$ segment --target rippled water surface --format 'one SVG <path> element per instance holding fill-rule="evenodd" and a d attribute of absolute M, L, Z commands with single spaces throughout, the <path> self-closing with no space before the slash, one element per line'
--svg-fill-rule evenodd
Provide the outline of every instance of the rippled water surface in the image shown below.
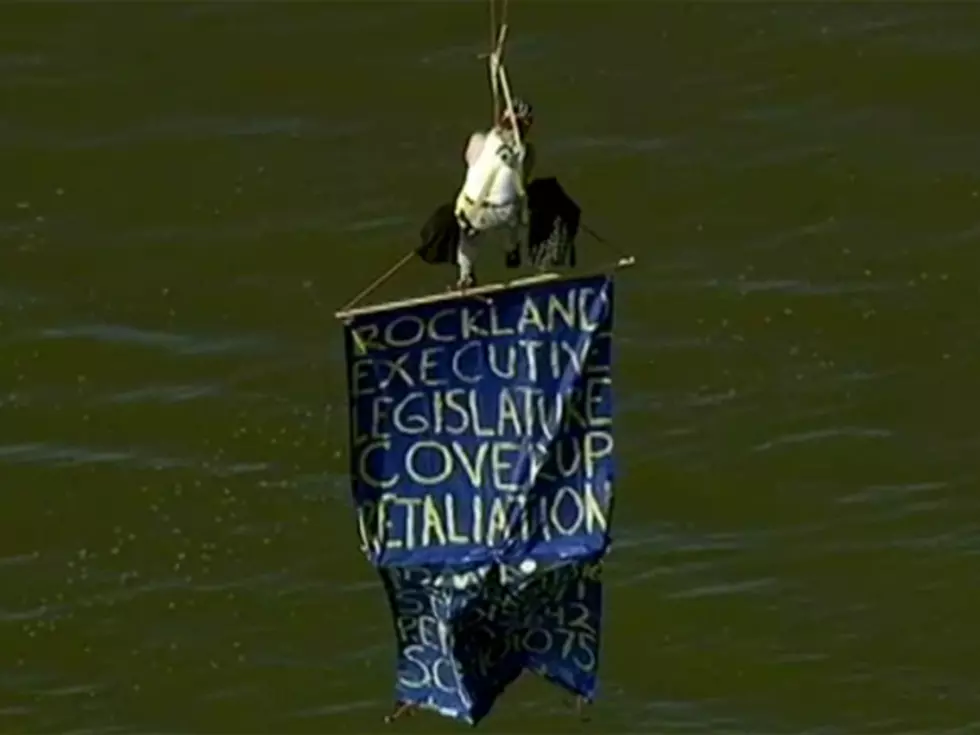
<path fill-rule="evenodd" d="M 459 182 L 461 142 L 488 114 L 482 66 L 487 9 L 481 3 L 102 4 L 8 4 L 0 13 L 0 710 L 2 732 L 356 732 L 376 729 L 388 708 L 393 678 L 392 634 L 382 593 L 357 546 L 347 483 L 342 342 L 331 312 L 413 245 L 425 217 Z M 510 70 L 515 86 L 535 104 L 542 173 L 556 173 L 583 206 L 587 223 L 639 260 L 619 281 L 617 392 L 620 470 L 615 549 L 609 561 L 602 691 L 590 729 L 621 732 L 980 732 L 980 511 L 975 397 L 980 395 L 980 136 L 980 11 L 969 3 L 779 4 L 528 3 L 511 2 Z M 529 679 L 507 694 L 483 728 L 497 732 L 563 732 L 578 728 L 560 692 Z M 414 263 L 381 297 L 438 290 L 452 273 Z M 406 732 L 455 731 L 459 726 L 425 715 L 397 725 Z M 586 260 L 598 265 L 618 253 L 583 238 Z"/>

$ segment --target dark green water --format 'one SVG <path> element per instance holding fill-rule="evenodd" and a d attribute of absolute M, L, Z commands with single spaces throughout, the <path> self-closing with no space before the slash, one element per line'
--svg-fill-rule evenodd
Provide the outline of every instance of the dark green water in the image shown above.
<path fill-rule="evenodd" d="M 342 343 L 332 311 L 407 250 L 429 210 L 456 190 L 465 136 L 487 122 L 485 3 L 6 4 L 0 19 L 0 732 L 362 732 L 380 729 L 393 686 L 393 636 L 381 589 L 359 551 L 345 476 L 347 443 Z M 562 694 L 535 680 L 519 682 L 484 724 L 489 732 L 980 732 L 980 435 L 975 418 L 980 392 L 980 6 L 969 4 L 515 3 L 510 11 L 509 69 L 517 91 L 535 103 L 541 173 L 556 173 L 583 206 L 587 222 L 639 259 L 619 280 L 617 378 L 620 475 L 615 549 L 609 561 L 602 696 L 587 727 L 570 718 Z M 379 295 L 388 298 L 439 290 L 453 273 L 415 263 Z M 461 726 L 425 715 L 396 725 L 403 732 L 452 732 Z M 582 238 L 591 264 L 615 254 Z"/>

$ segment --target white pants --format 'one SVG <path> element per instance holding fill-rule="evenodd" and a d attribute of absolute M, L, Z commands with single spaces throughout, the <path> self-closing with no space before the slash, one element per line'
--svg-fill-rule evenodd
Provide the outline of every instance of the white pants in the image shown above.
<path fill-rule="evenodd" d="M 491 204 L 478 207 L 457 206 L 457 217 L 462 213 L 474 230 L 468 234 L 461 229 L 460 239 L 457 252 L 457 261 L 460 281 L 472 277 L 477 253 L 477 247 L 481 240 L 485 240 L 488 233 L 507 230 L 509 235 L 508 240 L 509 249 L 516 248 L 520 243 L 519 210 L 517 203 L 502 205 Z"/>

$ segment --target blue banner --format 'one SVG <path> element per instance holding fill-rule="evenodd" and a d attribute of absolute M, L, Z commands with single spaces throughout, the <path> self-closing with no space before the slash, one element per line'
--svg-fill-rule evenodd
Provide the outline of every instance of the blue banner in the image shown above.
<path fill-rule="evenodd" d="M 600 562 L 609 544 L 613 478 L 611 348 L 614 282 L 604 276 L 546 281 L 497 291 L 369 312 L 352 318 L 346 326 L 351 434 L 351 475 L 362 549 L 382 575 L 394 618 L 399 654 L 396 697 L 472 723 L 484 716 L 501 690 L 524 669 L 531 670 L 590 700 L 596 687 L 601 606 Z"/>

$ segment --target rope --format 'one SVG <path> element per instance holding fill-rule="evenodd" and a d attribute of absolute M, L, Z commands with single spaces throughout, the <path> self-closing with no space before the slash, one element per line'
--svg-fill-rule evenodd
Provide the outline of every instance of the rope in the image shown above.
<path fill-rule="evenodd" d="M 628 258 L 626 251 L 616 244 L 608 240 L 584 223 L 580 222 L 579 227 L 582 231 L 589 235 L 597 241 L 611 249 L 617 258 L 621 260 Z"/>
<path fill-rule="evenodd" d="M 392 277 L 416 255 L 416 250 L 413 250 L 407 253 L 394 265 L 386 272 L 377 278 L 339 310 L 341 312 L 347 311 L 357 304 L 380 287 Z"/>
<path fill-rule="evenodd" d="M 509 0 L 502 0 L 502 9 L 500 23 L 498 27 L 498 50 L 502 55 L 505 36 L 499 34 L 505 33 L 508 26 L 508 8 Z M 500 82 L 499 77 L 495 81 L 495 88 L 494 92 L 495 100 L 495 115 L 493 123 L 495 126 L 500 116 L 500 109 L 499 90 Z M 500 66 L 498 64 L 498 76 Z M 491 0 L 492 3 L 497 0 Z"/>
<path fill-rule="evenodd" d="M 494 66 L 492 58 L 497 41 L 498 32 L 496 18 L 496 0 L 489 0 L 490 19 L 489 46 L 489 52 L 491 55 L 489 63 L 489 68 L 492 102 L 492 118 L 491 125 L 495 124 L 500 115 L 499 106 L 499 98 L 497 92 L 497 86 Z"/>

